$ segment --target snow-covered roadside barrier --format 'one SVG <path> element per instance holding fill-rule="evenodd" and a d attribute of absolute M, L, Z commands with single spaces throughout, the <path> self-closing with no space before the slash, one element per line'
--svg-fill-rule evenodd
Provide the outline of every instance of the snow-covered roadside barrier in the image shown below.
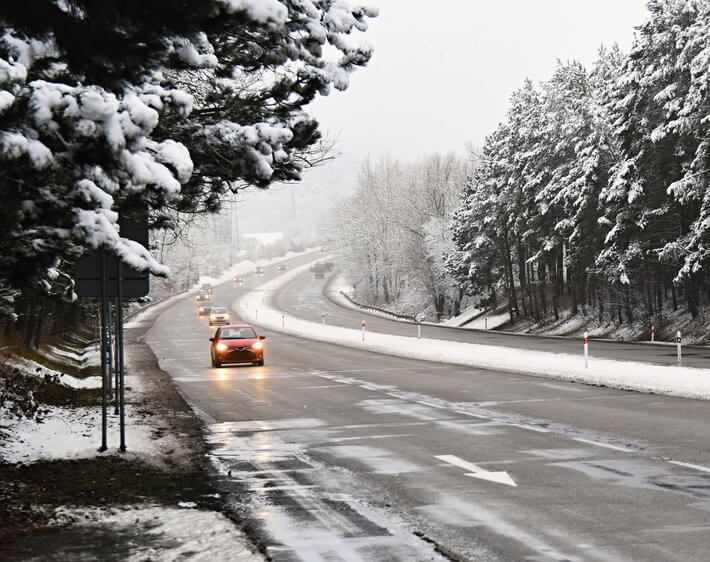
<path fill-rule="evenodd" d="M 436 339 L 409 337 L 369 332 L 363 341 L 360 326 L 349 328 L 331 326 L 323 327 L 319 324 L 290 316 L 283 318 L 284 312 L 275 308 L 271 301 L 274 294 L 309 268 L 309 263 L 268 282 L 238 298 L 233 305 L 242 317 L 262 327 L 300 337 L 394 356 L 531 375 L 567 381 L 688 398 L 710 400 L 710 371 L 701 369 L 654 365 L 636 362 L 616 361 L 591 357 L 588 370 L 584 368 L 581 346 L 579 355 L 573 355 L 449 341 Z"/>

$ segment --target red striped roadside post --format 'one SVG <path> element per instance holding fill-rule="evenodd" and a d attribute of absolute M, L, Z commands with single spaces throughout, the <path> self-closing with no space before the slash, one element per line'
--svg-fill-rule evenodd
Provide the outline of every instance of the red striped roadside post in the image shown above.
<path fill-rule="evenodd" d="M 651 342 L 655 342 L 655 326 L 652 326 L 651 329 Z"/>
<path fill-rule="evenodd" d="M 585 331 L 583 336 L 584 350 L 584 358 L 585 368 L 588 368 L 588 362 L 589 342 L 589 338 L 588 333 L 589 332 Z"/>

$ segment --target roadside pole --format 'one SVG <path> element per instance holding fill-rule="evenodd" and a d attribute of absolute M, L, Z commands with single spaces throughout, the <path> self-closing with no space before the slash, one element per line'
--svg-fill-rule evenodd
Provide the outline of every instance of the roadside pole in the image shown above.
<path fill-rule="evenodd" d="M 107 307 L 106 290 L 106 259 L 105 252 L 101 252 L 101 278 L 100 318 L 101 328 L 101 336 L 100 352 L 101 356 L 102 398 L 101 403 L 102 407 L 101 420 L 102 425 L 101 430 L 102 434 L 101 441 L 101 445 L 99 451 L 103 452 L 107 450 L 107 388 L 108 362 L 110 362 L 110 355 L 107 359 L 107 353 L 110 353 L 107 343 L 107 316 L 106 311 Z"/>
<path fill-rule="evenodd" d="M 365 320 L 364 320 L 362 320 L 362 341 L 365 341 L 366 322 Z"/>
<path fill-rule="evenodd" d="M 488 318 L 486 318 L 488 317 L 484 318 L 484 329 L 487 330 L 488 330 Z"/>
<path fill-rule="evenodd" d="M 282 323 L 282 328 L 285 327 L 285 315 L 283 314 L 281 315 Z"/>
<path fill-rule="evenodd" d="M 115 324 L 114 329 L 115 336 L 114 363 L 115 380 L 114 387 L 115 391 L 114 402 L 114 415 L 119 416 L 120 388 L 120 381 L 118 345 L 119 345 L 119 311 L 118 299 L 114 299 L 114 320 Z"/>
<path fill-rule="evenodd" d="M 676 333 L 677 356 L 677 364 L 678 366 L 682 366 L 682 343 L 681 332 L 678 330 Z"/>
<path fill-rule="evenodd" d="M 587 330 L 586 332 L 585 330 L 583 338 L 584 346 L 584 361 L 585 369 L 588 368 L 588 364 L 589 342 L 589 338 Z"/>
<path fill-rule="evenodd" d="M 419 322 L 417 325 L 417 339 L 421 339 L 421 325 Z"/>
<path fill-rule="evenodd" d="M 117 350 L 119 369 L 119 381 L 120 385 L 119 402 L 120 443 L 119 449 L 122 453 L 126 451 L 125 434 L 125 384 L 124 361 L 123 302 L 122 262 L 118 261 L 117 284 L 117 326 L 118 346 Z"/>
<path fill-rule="evenodd" d="M 113 355 L 112 352 L 113 348 L 112 333 L 112 311 L 111 300 L 107 298 L 106 306 L 107 316 L 106 320 L 107 330 L 107 363 L 108 367 L 107 372 L 107 399 L 109 403 L 113 393 L 113 370 L 112 366 L 113 364 L 112 359 Z"/>
<path fill-rule="evenodd" d="M 322 313 L 322 327 L 325 327 L 325 315 L 326 314 Z"/>
<path fill-rule="evenodd" d="M 655 342 L 655 326 L 652 326 L 651 329 L 651 341 L 652 343 Z"/>

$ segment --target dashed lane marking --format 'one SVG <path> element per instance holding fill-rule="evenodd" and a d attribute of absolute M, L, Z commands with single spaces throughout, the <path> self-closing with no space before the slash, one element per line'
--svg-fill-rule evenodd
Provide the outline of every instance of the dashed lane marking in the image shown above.
<path fill-rule="evenodd" d="M 710 468 L 703 466 L 690 463 L 685 463 L 685 462 L 669 460 L 668 462 L 671 464 L 697 470 L 708 473 L 710 473 Z"/>
<path fill-rule="evenodd" d="M 601 442 L 597 441 L 590 440 L 582 438 L 574 438 L 575 441 L 580 442 L 587 444 L 601 447 L 622 452 L 629 453 L 636 452 L 631 449 L 624 447 Z"/>

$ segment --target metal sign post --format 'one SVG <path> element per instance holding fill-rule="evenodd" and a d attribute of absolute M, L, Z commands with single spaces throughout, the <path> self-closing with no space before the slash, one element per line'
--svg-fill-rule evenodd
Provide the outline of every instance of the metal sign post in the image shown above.
<path fill-rule="evenodd" d="M 114 299 L 114 307 L 115 337 L 114 362 L 114 368 L 115 380 L 114 387 L 115 391 L 114 402 L 114 415 L 118 416 L 119 414 L 120 389 L 119 370 L 119 356 L 118 352 L 119 330 L 119 303 L 118 299 Z"/>
<path fill-rule="evenodd" d="M 100 304 L 99 321 L 101 325 L 100 347 L 102 380 L 102 436 L 101 451 L 107 450 L 107 406 L 113 395 L 111 385 L 115 371 L 115 415 L 119 415 L 120 431 L 120 451 L 126 451 L 125 430 L 125 377 L 123 323 L 123 299 L 145 297 L 149 292 L 149 273 L 145 271 L 138 271 L 122 264 L 121 259 L 114 255 L 107 255 L 104 249 L 93 252 L 78 261 L 75 268 L 75 293 L 81 297 L 98 299 Z M 119 218 L 120 233 L 122 237 L 140 243 L 144 248 L 149 248 L 148 213 L 147 207 L 130 207 Z M 111 342 L 111 311 L 109 299 L 115 299 L 115 346 Z"/>
<path fill-rule="evenodd" d="M 101 418 L 102 422 L 101 433 L 102 431 L 101 445 L 99 451 L 103 452 L 107 450 L 107 382 L 108 371 L 107 350 L 107 322 L 106 307 L 107 303 L 106 298 L 106 266 L 105 253 L 101 252 L 101 291 L 100 310 L 101 336 L 100 353 L 101 357 L 102 397 L 102 411 Z"/>
<path fill-rule="evenodd" d="M 120 444 L 119 449 L 122 453 L 126 451 L 125 434 L 125 384 L 124 361 L 123 318 L 123 293 L 122 270 L 120 261 L 118 265 L 117 288 L 117 317 L 118 331 L 117 329 L 118 343 L 117 350 L 119 370 L 119 382 L 120 386 L 119 401 L 120 431 Z"/>

